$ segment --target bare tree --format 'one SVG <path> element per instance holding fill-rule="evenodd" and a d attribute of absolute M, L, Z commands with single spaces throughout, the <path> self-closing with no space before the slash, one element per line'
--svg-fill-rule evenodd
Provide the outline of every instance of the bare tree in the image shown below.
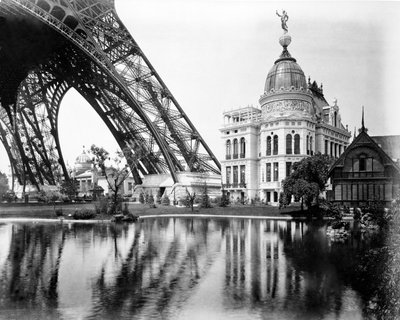
<path fill-rule="evenodd" d="M 120 206 L 121 201 L 119 193 L 123 186 L 124 181 L 127 179 L 130 173 L 130 169 L 127 164 L 123 164 L 124 156 L 123 152 L 117 152 L 115 157 L 112 160 L 109 156 L 109 153 L 104 148 L 93 145 L 91 147 L 91 152 L 94 156 L 94 162 L 96 166 L 98 166 L 101 171 L 102 175 L 104 175 L 108 184 L 109 190 L 111 190 L 111 202 L 110 213 L 113 214 L 117 212 Z"/>

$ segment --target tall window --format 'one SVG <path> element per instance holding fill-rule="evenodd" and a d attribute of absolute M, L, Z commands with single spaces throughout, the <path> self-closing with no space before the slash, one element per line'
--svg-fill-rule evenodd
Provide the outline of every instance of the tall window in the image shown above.
<path fill-rule="evenodd" d="M 313 155 L 313 138 L 314 137 L 310 136 L 310 148 L 309 148 L 310 150 L 310 154 Z"/>
<path fill-rule="evenodd" d="M 238 182 L 238 166 L 233 166 L 233 184 L 237 184 Z"/>
<path fill-rule="evenodd" d="M 241 138 L 240 141 L 240 158 L 245 158 L 246 147 L 245 138 Z"/>
<path fill-rule="evenodd" d="M 297 133 L 294 137 L 294 154 L 300 154 L 300 135 L 298 134 Z"/>
<path fill-rule="evenodd" d="M 325 140 L 325 154 L 328 154 L 328 140 Z"/>
<path fill-rule="evenodd" d="M 225 158 L 230 159 L 231 153 L 231 142 L 232 141 L 228 140 L 226 142 L 226 155 L 227 157 Z"/>
<path fill-rule="evenodd" d="M 231 180 L 231 167 L 226 167 L 226 184 L 230 184 Z"/>
<path fill-rule="evenodd" d="M 279 164 L 278 162 L 274 162 L 274 170 L 273 177 L 274 181 L 278 181 L 279 177 Z"/>
<path fill-rule="evenodd" d="M 234 160 L 236 158 L 238 158 L 238 141 L 239 140 L 235 139 L 233 141 L 233 156 Z"/>
<path fill-rule="evenodd" d="M 278 136 L 276 135 L 274 135 L 273 140 L 273 154 L 276 155 L 278 154 Z"/>
<path fill-rule="evenodd" d="M 266 181 L 269 182 L 271 181 L 271 163 L 267 163 L 266 166 Z"/>
<path fill-rule="evenodd" d="M 267 156 L 271 155 L 271 136 L 268 136 L 267 138 L 266 153 Z"/>
<path fill-rule="evenodd" d="M 286 154 L 292 154 L 292 136 L 291 134 L 287 134 L 286 139 Z"/>
<path fill-rule="evenodd" d="M 290 175 L 292 166 L 292 162 L 286 162 L 286 177 L 288 177 Z"/>
<path fill-rule="evenodd" d="M 241 165 L 240 168 L 240 183 L 245 183 L 245 165 Z"/>
<path fill-rule="evenodd" d="M 307 155 L 311 154 L 310 153 L 309 144 L 309 137 L 307 134 L 306 141 L 306 145 Z"/>
<path fill-rule="evenodd" d="M 359 171 L 365 171 L 366 169 L 366 160 L 365 156 L 361 156 L 359 159 Z"/>

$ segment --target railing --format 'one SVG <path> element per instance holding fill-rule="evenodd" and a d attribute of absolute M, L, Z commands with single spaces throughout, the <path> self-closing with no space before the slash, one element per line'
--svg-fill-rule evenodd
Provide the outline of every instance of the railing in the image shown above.
<path fill-rule="evenodd" d="M 245 153 L 240 153 L 240 158 L 245 158 Z"/>
<path fill-rule="evenodd" d="M 238 159 L 238 154 L 233 154 L 233 159 Z"/>
<path fill-rule="evenodd" d="M 230 160 L 232 157 L 229 153 L 229 156 L 227 153 L 226 158 L 226 160 Z"/>

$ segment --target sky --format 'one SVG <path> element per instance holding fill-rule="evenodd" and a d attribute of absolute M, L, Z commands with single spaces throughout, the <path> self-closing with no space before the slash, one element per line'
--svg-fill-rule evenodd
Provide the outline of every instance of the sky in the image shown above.
<path fill-rule="evenodd" d="M 400 135 L 398 93 L 400 89 L 400 36 L 400 2 L 365 2 L 361 1 L 319 2 L 280 2 L 244 0 L 115 0 L 117 14 L 207 143 L 218 158 L 222 159 L 224 149 L 219 131 L 223 123 L 222 112 L 250 105 L 259 106 L 258 101 L 264 90 L 265 80 L 269 70 L 282 51 L 278 41 L 282 33 L 280 19 L 275 12 L 286 10 L 289 16 L 288 26 L 292 41 L 288 49 L 308 78 L 323 84 L 325 97 L 329 104 L 337 98 L 343 123 L 348 125 L 351 132 L 361 126 L 361 108 L 365 106 L 365 123 L 371 135 Z M 111 152 L 117 151 L 117 144 L 101 120 L 88 103 L 72 90 L 64 97 L 59 114 L 59 132 L 62 151 L 67 162 L 72 165 L 84 146 L 88 149 L 92 143 L 104 147 Z M 0 146 L 0 171 L 7 171 L 8 161 L 2 146 Z"/>

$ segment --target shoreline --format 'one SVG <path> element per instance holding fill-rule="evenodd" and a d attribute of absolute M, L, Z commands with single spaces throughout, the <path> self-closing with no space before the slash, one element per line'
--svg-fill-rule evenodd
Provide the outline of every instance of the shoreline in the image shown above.
<path fill-rule="evenodd" d="M 138 221 L 153 218 L 199 218 L 203 219 L 210 218 L 222 219 L 220 218 L 233 219 L 247 219 L 293 221 L 302 221 L 309 220 L 305 212 L 301 212 L 297 206 L 290 207 L 280 210 L 276 207 L 261 205 L 257 206 L 245 205 L 223 207 L 203 208 L 195 207 L 193 212 L 190 208 L 183 207 L 167 206 L 158 205 L 156 208 L 151 208 L 147 205 L 132 203 L 127 203 L 129 211 L 138 217 Z M 36 205 L 32 206 L 28 205 L 22 206 L 0 206 L 0 222 L 9 222 L 13 221 L 20 222 L 26 222 L 33 221 L 37 222 L 94 223 L 107 223 L 111 222 L 112 216 L 101 214 L 94 219 L 82 220 L 74 220 L 71 215 L 77 210 L 84 209 L 89 209 L 93 210 L 93 204 L 70 204 L 63 206 L 57 206 L 57 209 L 63 209 L 64 217 L 56 217 L 54 205 Z M 343 217 L 347 220 L 352 220 L 352 217 Z M 323 220 L 330 220 L 326 216 Z"/>

